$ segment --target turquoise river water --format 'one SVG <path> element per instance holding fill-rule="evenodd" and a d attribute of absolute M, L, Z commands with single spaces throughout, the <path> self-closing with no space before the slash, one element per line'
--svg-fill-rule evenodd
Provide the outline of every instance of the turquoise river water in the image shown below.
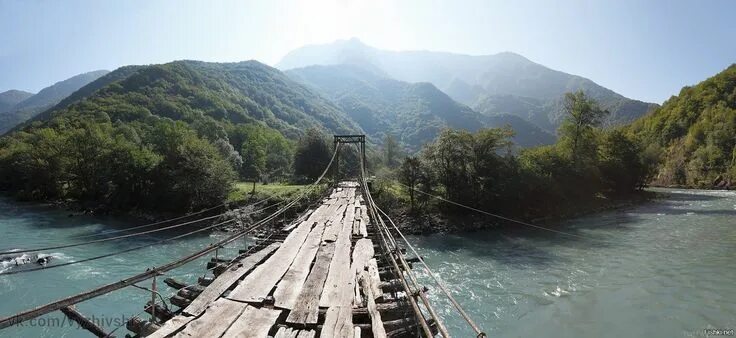
<path fill-rule="evenodd" d="M 567 221 L 555 228 L 582 237 L 574 237 L 520 226 L 465 234 L 423 236 L 410 238 L 427 262 L 490 337 L 701 337 L 706 329 L 736 329 L 736 192 L 660 189 L 661 199 L 621 210 L 596 214 Z M 216 241 L 222 235 L 214 232 L 114 257 L 56 269 L 0 277 L 0 318 L 5 316 L 144 271 L 148 267 L 160 265 Z M 17 203 L 0 198 L 0 249 L 38 247 L 80 241 L 76 237 L 123 227 L 131 223 L 121 220 L 86 216 L 68 217 L 68 212 L 41 206 Z M 79 310 L 110 330 L 123 325 L 115 334 L 124 337 L 126 320 L 141 311 L 150 294 L 134 288 L 128 288 L 77 305 Z M 67 337 L 90 336 L 57 313 L 0 331 L 0 337 Z M 102 243 L 47 252 L 60 262 L 81 259 L 139 245 L 144 241 L 152 242 L 162 237 L 150 237 Z M 415 269 L 430 290 L 430 295 L 454 337 L 474 336 L 422 270 L 415 264 Z M 191 282 L 203 274 L 206 257 L 171 272 L 168 276 Z M 238 246 L 222 250 L 221 256 L 233 257 Z M 4 262 L 0 270 L 16 269 Z"/>

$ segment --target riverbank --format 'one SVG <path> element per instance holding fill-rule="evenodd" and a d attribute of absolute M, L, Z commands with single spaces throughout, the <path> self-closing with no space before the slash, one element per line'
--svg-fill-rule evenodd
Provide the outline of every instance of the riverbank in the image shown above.
<path fill-rule="evenodd" d="M 435 209 L 425 209 L 418 212 L 412 212 L 406 207 L 394 208 L 392 217 L 400 228 L 408 234 L 423 235 L 438 233 L 471 232 L 495 228 L 508 225 L 516 225 L 512 222 L 470 210 L 461 209 L 468 212 L 448 212 Z M 583 201 L 561 207 L 553 214 L 530 218 L 496 213 L 498 215 L 527 222 L 536 225 L 551 226 L 562 221 L 592 214 L 635 206 L 648 202 L 659 197 L 657 193 L 646 191 L 639 191 L 623 198 L 614 199 L 602 197 L 598 197 L 593 200 Z"/>

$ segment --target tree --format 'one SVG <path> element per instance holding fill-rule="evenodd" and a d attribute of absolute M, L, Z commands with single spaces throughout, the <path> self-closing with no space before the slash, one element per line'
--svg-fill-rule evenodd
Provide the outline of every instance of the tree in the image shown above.
<path fill-rule="evenodd" d="M 384 158 L 385 162 L 388 167 L 394 167 L 397 163 L 397 157 L 399 149 L 399 146 L 394 136 L 390 134 L 387 134 L 384 140 Z"/>
<path fill-rule="evenodd" d="M 589 98 L 581 91 L 573 93 L 566 93 L 563 104 L 566 117 L 561 127 L 561 135 L 564 140 L 570 143 L 570 152 L 575 163 L 584 155 L 591 156 L 595 148 L 591 141 L 593 128 L 599 125 L 604 117 L 608 114 L 608 111 L 602 110 L 595 101 Z"/>
<path fill-rule="evenodd" d="M 294 159 L 294 169 L 295 175 L 311 179 L 315 179 L 320 176 L 329 163 L 332 156 L 332 152 L 328 144 L 325 140 L 321 132 L 316 129 L 310 128 L 306 133 L 299 141 Z"/>
<path fill-rule="evenodd" d="M 245 178 L 253 181 L 252 191 L 254 194 L 256 182 L 260 180 L 261 176 L 265 170 L 266 162 L 265 140 L 258 134 L 253 133 L 248 135 L 242 145 L 241 152 L 243 159 L 242 173 Z"/>
<path fill-rule="evenodd" d="M 644 165 L 640 155 L 642 152 L 638 143 L 628 137 L 621 130 L 611 130 L 604 133 L 599 146 L 599 158 L 602 178 L 606 186 L 614 192 L 619 193 L 627 193 L 637 188 L 640 182 L 640 178 L 646 176 Z"/>
<path fill-rule="evenodd" d="M 415 208 L 415 204 L 414 193 L 418 182 L 419 182 L 421 174 L 421 164 L 420 160 L 416 157 L 408 156 L 410 157 L 406 157 L 399 170 L 398 176 L 400 182 L 405 185 L 409 187 L 408 190 L 410 197 L 411 209 L 413 210 Z"/>

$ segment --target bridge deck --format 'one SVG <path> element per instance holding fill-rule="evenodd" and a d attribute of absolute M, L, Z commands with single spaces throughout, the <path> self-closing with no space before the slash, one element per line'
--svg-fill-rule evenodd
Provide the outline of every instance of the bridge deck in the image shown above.
<path fill-rule="evenodd" d="M 406 302 L 401 301 L 401 292 L 396 292 L 395 283 L 382 281 L 380 277 L 393 278 L 374 248 L 374 238 L 370 238 L 368 230 L 371 223 L 356 182 L 343 182 L 315 209 L 300 221 L 284 228 L 284 240 L 261 244 L 262 249 L 238 260 L 225 269 L 212 283 L 183 309 L 182 313 L 167 321 L 149 337 L 291 337 L 300 338 L 323 337 L 360 337 L 415 336 L 416 323 Z M 393 293 L 384 293 L 382 286 L 388 288 L 394 285 Z M 382 311 L 386 317 L 381 319 Z"/>

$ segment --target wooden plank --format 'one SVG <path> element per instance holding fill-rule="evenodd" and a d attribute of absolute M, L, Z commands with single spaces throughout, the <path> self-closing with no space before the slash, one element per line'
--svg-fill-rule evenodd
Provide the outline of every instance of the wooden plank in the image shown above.
<path fill-rule="evenodd" d="M 375 301 L 375 296 L 373 293 L 374 288 L 371 284 L 373 283 L 371 278 L 368 272 L 365 271 L 361 272 L 360 281 L 362 288 L 367 300 L 367 306 L 369 313 L 371 321 L 371 326 L 373 337 L 378 338 L 386 338 L 386 332 L 381 319 L 380 313 L 377 309 Z"/>
<path fill-rule="evenodd" d="M 214 280 L 198 297 L 193 300 L 191 304 L 184 309 L 185 313 L 195 316 L 199 316 L 206 308 L 210 303 L 214 301 L 241 278 L 257 264 L 261 262 L 264 258 L 279 248 L 280 243 L 273 243 L 265 248 L 251 255 L 246 257 L 234 264 L 232 268 L 228 269 Z"/>
<path fill-rule="evenodd" d="M 230 294 L 227 298 L 238 301 L 260 303 L 265 299 L 290 266 L 295 258 L 299 249 L 303 244 L 311 230 L 314 222 L 311 216 L 307 221 L 303 222 L 294 230 L 290 233 L 276 252 L 265 262 L 254 269 L 252 273 L 248 274 L 243 280 Z"/>
<path fill-rule="evenodd" d="M 298 335 L 297 338 L 315 338 L 316 334 L 316 331 L 312 330 L 301 330 Z"/>
<path fill-rule="evenodd" d="M 375 299 L 381 298 L 384 295 L 380 287 L 380 276 L 378 270 L 377 264 L 377 260 L 375 258 L 369 260 L 368 265 L 368 275 L 371 280 L 372 293 Z"/>
<path fill-rule="evenodd" d="M 286 320 L 288 323 L 313 324 L 317 323 L 319 308 L 319 299 L 327 276 L 329 264 L 335 251 L 335 242 L 322 242 L 318 251 L 314 266 L 308 276 L 294 306 Z"/>
<path fill-rule="evenodd" d="M 341 221 L 346 208 L 346 206 L 343 202 L 335 205 L 336 209 L 332 212 L 332 216 L 328 220 L 325 231 L 323 235 L 323 241 L 331 242 L 335 242 L 342 228 L 341 225 L 342 225 Z"/>
<path fill-rule="evenodd" d="M 369 215 L 367 211 L 367 207 L 365 205 L 361 205 L 361 215 L 363 215 L 361 219 L 361 223 L 359 227 L 360 232 L 359 230 L 361 236 L 364 238 L 368 237 L 367 229 L 367 225 L 370 221 Z"/>
<path fill-rule="evenodd" d="M 341 223 L 341 231 L 339 232 L 334 255 L 330 265 L 328 274 L 320 300 L 320 307 L 330 307 L 338 305 L 348 305 L 352 303 L 352 292 L 354 284 L 354 274 L 352 274 L 350 263 L 351 259 L 351 228 L 354 212 L 351 204 L 347 204 L 351 207 L 346 208 L 345 215 Z M 349 295 L 344 295 L 347 291 Z"/>
<path fill-rule="evenodd" d="M 275 301 L 274 305 L 280 308 L 291 310 L 293 307 L 305 281 L 309 273 L 312 262 L 315 258 L 321 242 L 325 226 L 325 219 L 317 220 L 317 224 L 310 233 L 307 239 L 300 249 L 294 261 L 277 286 L 273 296 Z"/>
<path fill-rule="evenodd" d="M 352 312 L 352 306 L 338 306 L 329 307 L 326 313 L 325 319 L 320 336 L 320 338 L 330 338 L 334 337 L 347 338 L 353 338 L 354 332 L 353 333 Z"/>
<path fill-rule="evenodd" d="M 293 222 L 286 226 L 284 226 L 283 230 L 289 232 L 301 223 L 310 217 L 316 210 L 317 209 L 314 210 L 310 209 Z"/>
<path fill-rule="evenodd" d="M 167 337 L 181 328 L 188 323 L 195 319 L 197 317 L 189 317 L 181 315 L 178 315 L 167 321 L 156 331 L 152 334 L 146 337 L 154 338 L 158 338 Z"/>
<path fill-rule="evenodd" d="M 352 270 L 356 275 L 363 270 L 368 266 L 368 262 L 372 259 L 375 254 L 373 245 L 372 240 L 363 238 L 357 241 L 353 249 L 352 258 Z"/>
<path fill-rule="evenodd" d="M 361 271 L 363 271 L 368 265 L 369 260 L 375 255 L 372 240 L 363 238 L 357 241 L 353 249 L 352 257 L 351 274 L 353 279 L 357 280 Z M 354 291 L 354 298 L 353 302 L 354 306 L 358 306 L 362 304 L 362 298 L 359 290 L 358 283 L 354 283 L 353 287 Z"/>
<path fill-rule="evenodd" d="M 173 336 L 179 338 L 188 337 L 218 337 L 223 334 L 234 321 L 241 315 L 248 305 L 244 303 L 241 303 L 221 298 L 215 301 L 201 316 L 188 323 L 181 332 Z"/>
<path fill-rule="evenodd" d="M 274 338 L 297 338 L 299 331 L 291 328 L 285 327 L 280 327 L 277 332 Z"/>
<path fill-rule="evenodd" d="M 222 337 L 247 338 L 264 338 L 268 336 L 268 333 L 276 322 L 282 311 L 278 309 L 272 309 L 264 307 L 259 308 L 252 306 L 248 306 L 226 331 Z"/>

